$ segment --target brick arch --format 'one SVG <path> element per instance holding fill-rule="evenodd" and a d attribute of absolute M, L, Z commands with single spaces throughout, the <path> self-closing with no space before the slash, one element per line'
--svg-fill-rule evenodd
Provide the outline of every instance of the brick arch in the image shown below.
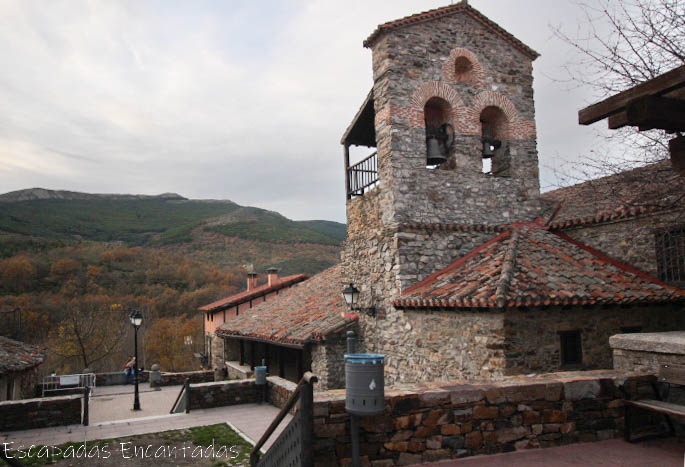
<path fill-rule="evenodd" d="M 508 138 L 517 138 L 518 136 L 512 131 L 519 119 L 517 110 L 508 98 L 502 94 L 492 91 L 483 91 L 476 96 L 473 101 L 472 106 L 468 109 L 466 121 L 466 126 L 469 130 L 469 134 L 480 135 L 481 131 L 480 117 L 483 110 L 487 107 L 493 106 L 499 108 L 505 115 L 509 128 L 508 133 Z"/>
<path fill-rule="evenodd" d="M 473 83 L 482 88 L 486 88 L 486 79 L 487 73 L 479 61 L 476 55 L 468 49 L 458 47 L 453 49 L 448 57 L 443 64 L 442 69 L 442 73 L 445 80 L 450 83 L 467 82 Z M 471 71 L 466 76 L 457 76 L 455 68 L 456 61 L 461 57 L 468 59 L 472 67 Z"/>
<path fill-rule="evenodd" d="M 411 101 L 411 109 L 416 115 L 422 117 L 414 119 L 412 126 L 422 129 L 425 125 L 423 118 L 423 112 L 425 104 L 433 97 L 437 97 L 443 99 L 448 102 L 451 108 L 451 118 L 452 124 L 457 132 L 462 133 L 465 131 L 464 125 L 466 113 L 466 108 L 460 96 L 452 87 L 441 81 L 429 81 L 421 86 L 413 95 Z"/>

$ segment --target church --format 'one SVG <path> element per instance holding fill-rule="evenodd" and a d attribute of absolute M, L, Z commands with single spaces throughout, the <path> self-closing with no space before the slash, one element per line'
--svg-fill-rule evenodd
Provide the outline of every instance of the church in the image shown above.
<path fill-rule="evenodd" d="M 386 354 L 385 385 L 425 381 L 495 379 L 509 375 L 612 367 L 609 336 L 620 333 L 678 330 L 685 326 L 685 260 L 685 231 L 682 206 L 637 205 L 644 184 L 629 183 L 620 175 L 540 194 L 532 68 L 538 54 L 464 1 L 382 24 L 363 43 L 372 52 L 373 86 L 342 137 L 348 233 L 338 265 L 285 289 L 281 294 L 228 319 L 214 330 L 222 345 L 213 351 L 213 366 L 220 368 L 238 361 L 255 361 L 254 354 L 262 355 L 271 375 L 284 367 L 296 367 L 292 379 L 308 369 L 320 376 L 319 390 L 344 387 L 344 332 L 353 330 L 359 335 L 361 351 Z M 685 193 L 682 177 L 675 176 L 650 183 L 656 198 L 666 197 L 665 191 Z M 368 155 L 357 162 L 350 159 L 350 146 L 368 147 Z M 343 289 L 358 291 L 358 303 L 350 307 L 343 298 Z M 635 170 L 651 173 L 663 169 L 658 165 Z"/>

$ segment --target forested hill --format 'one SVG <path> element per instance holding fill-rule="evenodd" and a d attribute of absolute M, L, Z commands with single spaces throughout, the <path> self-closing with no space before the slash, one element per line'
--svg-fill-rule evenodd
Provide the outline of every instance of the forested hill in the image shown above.
<path fill-rule="evenodd" d="M 198 363 L 192 356 L 203 349 L 202 327 L 198 307 L 244 290 L 247 264 L 253 264 L 263 282 L 267 267 L 277 267 L 281 275 L 300 273 L 312 275 L 338 262 L 341 243 L 346 234 L 345 224 L 328 221 L 293 221 L 275 212 L 252 207 L 244 207 L 230 201 L 190 200 L 175 194 L 152 196 L 128 195 L 95 195 L 72 192 L 32 189 L 0 195 L 0 318 L 5 323 L 0 335 L 17 336 L 20 322 L 25 340 L 49 348 L 48 359 L 42 367 L 45 371 L 79 371 L 86 367 L 100 371 L 117 371 L 128 356 L 126 344 L 131 337 L 126 313 L 133 309 L 142 310 L 146 318 L 143 331 L 145 358 L 171 371 L 196 369 Z M 191 336 L 192 346 L 185 346 L 184 336 Z"/>
<path fill-rule="evenodd" d="M 207 246 L 211 237 L 225 244 L 227 238 L 253 242 L 275 244 L 305 244 L 339 246 L 346 235 L 346 225 L 330 221 L 293 221 L 275 212 L 253 207 L 244 207 L 230 201 L 202 200 L 189 200 L 175 194 L 165 194 L 157 196 L 125 195 L 100 195 L 39 189 L 32 189 L 0 195 L 0 233 L 6 237 L 0 247 L 0 257 L 5 257 L 23 248 L 23 244 L 32 239 L 39 238 L 48 240 L 73 241 L 123 242 L 129 245 L 162 248 L 166 246 L 174 246 L 190 251 Z"/>

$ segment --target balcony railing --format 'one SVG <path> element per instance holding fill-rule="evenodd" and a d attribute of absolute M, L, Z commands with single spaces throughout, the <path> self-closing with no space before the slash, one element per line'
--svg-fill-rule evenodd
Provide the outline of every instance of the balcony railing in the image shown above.
<path fill-rule="evenodd" d="M 347 168 L 347 197 L 350 198 L 354 196 L 363 196 L 365 192 L 369 191 L 377 185 L 378 181 L 378 163 L 377 152 L 374 152 L 363 160 Z"/>

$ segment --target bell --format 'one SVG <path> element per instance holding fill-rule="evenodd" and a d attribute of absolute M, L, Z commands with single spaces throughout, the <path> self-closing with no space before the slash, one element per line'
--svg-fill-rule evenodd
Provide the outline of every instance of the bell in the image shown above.
<path fill-rule="evenodd" d="M 487 159 L 494 157 L 496 148 L 497 150 L 501 145 L 501 141 L 493 138 L 487 137 L 482 137 L 483 149 L 482 158 Z"/>
<path fill-rule="evenodd" d="M 447 158 L 441 149 L 440 144 L 437 138 L 433 137 L 429 137 L 427 140 L 427 165 L 439 165 L 447 161 Z"/>

